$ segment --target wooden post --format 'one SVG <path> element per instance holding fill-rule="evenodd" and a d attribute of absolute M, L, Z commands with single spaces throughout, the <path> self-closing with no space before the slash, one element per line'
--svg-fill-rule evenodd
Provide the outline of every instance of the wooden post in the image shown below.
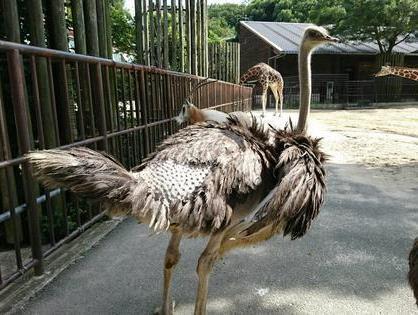
<path fill-rule="evenodd" d="M 149 65 L 150 63 L 149 41 L 148 24 L 149 17 L 149 13 L 147 9 L 147 2 L 146 0 L 142 0 L 143 8 L 143 25 L 144 25 L 143 29 L 144 39 L 144 61 L 145 65 Z"/>
<path fill-rule="evenodd" d="M 196 2 L 196 24 L 195 22 L 196 27 L 195 31 L 196 59 L 196 64 L 197 62 L 196 69 L 196 74 L 201 76 L 202 72 L 202 60 L 201 39 L 202 41 L 201 34 L 201 23 L 202 25 L 201 18 L 201 1 L 199 0 L 191 0 Z"/>
<path fill-rule="evenodd" d="M 72 15 L 74 31 L 75 51 L 80 54 L 87 54 L 86 42 L 85 23 L 83 8 L 83 0 L 71 0 L 72 10 Z"/>
<path fill-rule="evenodd" d="M 6 37 L 8 41 L 16 42 L 21 43 L 20 33 L 19 14 L 18 16 L 17 0 L 3 0 L 4 18 Z"/>
<path fill-rule="evenodd" d="M 107 56 L 107 40 L 106 36 L 107 34 L 106 30 L 105 15 L 104 0 L 96 0 L 97 24 L 98 33 L 99 51 L 99 56 L 102 57 L 106 58 Z"/>
<path fill-rule="evenodd" d="M 110 4 L 109 0 L 105 0 L 105 16 L 106 30 L 107 50 L 107 58 L 112 59 L 113 59 L 113 53 L 112 34 L 112 22 L 110 14 Z"/>
<path fill-rule="evenodd" d="M 166 69 L 170 68 L 169 67 L 169 47 L 168 28 L 168 9 L 167 0 L 163 0 L 163 67 Z"/>
<path fill-rule="evenodd" d="M 84 12 L 85 20 L 86 36 L 87 50 L 87 54 L 94 56 L 99 56 L 100 51 L 98 39 L 98 30 L 97 17 L 96 0 L 84 0 Z"/>
<path fill-rule="evenodd" d="M 186 4 L 186 10 L 185 14 L 186 24 L 186 34 L 185 39 L 187 47 L 187 66 L 186 70 L 188 73 L 192 73 L 192 66 L 191 68 L 192 60 L 192 55 L 191 36 L 191 23 L 190 16 L 191 18 L 190 7 L 190 1 L 194 1 L 192 0 L 185 0 Z"/>
<path fill-rule="evenodd" d="M 178 42 L 176 28 L 177 30 L 177 26 L 176 5 L 176 0 L 171 0 L 171 53 L 170 68 L 178 71 L 178 63 L 177 59 L 178 55 L 177 44 Z M 181 14 L 179 10 L 179 15 Z"/>
<path fill-rule="evenodd" d="M 189 39 L 191 50 L 191 73 L 193 74 L 197 74 L 197 66 L 196 35 L 196 0 L 190 0 L 190 35 Z"/>
<path fill-rule="evenodd" d="M 184 46 L 184 41 L 183 22 L 184 24 L 183 16 L 184 12 L 183 11 L 183 7 L 182 0 L 178 0 L 178 13 L 179 33 L 179 43 L 180 41 L 179 48 L 179 52 L 180 65 L 178 70 L 182 72 L 184 72 L 185 69 L 184 64 L 184 53 L 185 55 Z"/>
<path fill-rule="evenodd" d="M 144 49 L 143 18 L 143 5 L 142 0 L 135 0 L 135 14 L 136 36 L 136 59 L 139 64 L 144 64 Z"/>
<path fill-rule="evenodd" d="M 156 28 L 157 26 L 156 33 L 156 45 L 157 53 L 156 51 L 157 64 L 155 64 L 159 67 L 162 67 L 163 62 L 162 57 L 162 53 L 161 36 L 162 32 L 161 15 L 161 0 L 156 0 L 156 8 L 155 6 L 156 14 Z"/>
<path fill-rule="evenodd" d="M 154 28 L 155 30 L 154 19 L 154 5 L 153 0 L 149 0 L 149 7 L 148 11 L 150 28 L 149 37 L 150 61 L 150 65 L 154 65 L 156 64 L 155 59 L 155 47 L 154 43 L 155 39 L 155 33 Z"/>

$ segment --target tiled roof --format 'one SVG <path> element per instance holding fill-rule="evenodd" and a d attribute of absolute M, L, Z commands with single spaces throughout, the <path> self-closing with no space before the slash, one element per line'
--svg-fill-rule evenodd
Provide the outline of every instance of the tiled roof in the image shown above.
<path fill-rule="evenodd" d="M 278 51 L 289 54 L 297 54 L 299 46 L 303 33 L 304 29 L 313 24 L 307 23 L 268 22 L 252 21 L 241 21 L 242 25 L 261 38 Z M 375 54 L 379 53 L 379 49 L 376 43 L 370 42 L 353 42 L 335 43 L 331 43 L 321 47 L 315 53 L 326 54 Z M 418 54 L 418 42 L 403 42 L 394 47 L 393 52 L 397 53 L 412 54 Z"/>

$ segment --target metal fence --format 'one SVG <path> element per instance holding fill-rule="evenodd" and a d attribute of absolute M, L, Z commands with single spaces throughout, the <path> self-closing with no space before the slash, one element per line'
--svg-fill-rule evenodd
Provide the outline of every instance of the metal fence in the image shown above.
<path fill-rule="evenodd" d="M 396 77 L 380 77 L 369 80 L 349 80 L 348 75 L 344 74 L 314 74 L 312 78 L 312 102 L 313 106 L 324 104 L 338 104 L 352 106 L 361 106 L 376 103 L 399 102 L 397 103 L 418 102 L 418 82 Z M 299 106 L 299 84 L 297 76 L 284 77 L 284 108 L 288 107 L 294 108 Z M 254 89 L 253 106 L 261 106 L 261 92 L 257 87 Z M 268 106 L 274 107 L 274 100 L 273 95 L 269 92 L 268 101 Z"/>
<path fill-rule="evenodd" d="M 109 152 L 128 168 L 138 164 L 167 136 L 179 129 L 173 118 L 178 112 L 184 99 L 194 85 L 203 78 L 195 76 L 144 66 L 116 62 L 104 59 L 0 41 L 0 290 L 31 268 L 37 276 L 43 273 L 43 260 L 60 246 L 74 238 L 103 217 L 101 207 L 93 207 L 69 193 L 60 189 L 49 191 L 39 186 L 33 178 L 30 165 L 25 162 L 24 154 L 30 150 L 54 147 L 65 148 L 82 145 Z M 251 109 L 251 89 L 220 81 L 201 88 L 193 97 L 193 102 L 203 108 L 209 107 L 227 111 Z M 40 94 L 45 95 L 49 92 L 53 120 L 47 121 L 48 113 L 40 99 Z M 42 66 L 48 75 L 41 76 Z"/>

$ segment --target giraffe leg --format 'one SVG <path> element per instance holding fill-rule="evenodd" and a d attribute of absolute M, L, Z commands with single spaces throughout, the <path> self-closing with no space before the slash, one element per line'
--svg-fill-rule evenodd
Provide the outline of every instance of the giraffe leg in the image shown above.
<path fill-rule="evenodd" d="M 283 87 L 282 87 L 279 92 L 280 102 L 280 116 L 282 116 L 283 112 Z"/>
<path fill-rule="evenodd" d="M 263 87 L 262 100 L 262 115 L 260 116 L 264 117 L 265 115 L 267 100 L 267 95 L 268 89 L 267 87 Z"/>
<path fill-rule="evenodd" d="M 198 262 L 197 271 L 199 281 L 194 313 L 196 315 L 206 315 L 206 310 L 208 287 L 209 275 L 212 269 L 214 264 L 219 257 L 219 250 L 224 236 L 224 232 L 219 232 L 219 233 L 211 235 L 207 245 L 205 249 L 201 255 Z"/>
<path fill-rule="evenodd" d="M 174 303 L 172 302 L 171 293 L 171 283 L 172 273 L 175 266 L 178 262 L 180 258 L 179 246 L 181 241 L 182 233 L 177 230 L 173 230 L 166 252 L 164 266 L 164 276 L 163 299 L 163 303 L 161 309 L 159 307 L 154 314 L 169 315 L 173 314 Z"/>
<path fill-rule="evenodd" d="M 273 93 L 275 100 L 275 111 L 274 115 L 277 115 L 278 113 L 278 107 L 279 99 L 279 95 L 277 87 L 275 87 L 271 89 Z M 280 117 L 281 115 L 281 110 L 279 115 Z"/>

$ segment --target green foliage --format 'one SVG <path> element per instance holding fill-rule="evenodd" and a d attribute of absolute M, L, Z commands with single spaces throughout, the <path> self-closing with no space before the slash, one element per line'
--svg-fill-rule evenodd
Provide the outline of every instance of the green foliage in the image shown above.
<path fill-rule="evenodd" d="M 208 35 L 209 43 L 214 43 L 222 41 L 226 39 L 232 38 L 236 36 L 238 27 L 240 21 L 245 19 L 246 9 L 245 5 L 237 4 L 216 4 L 208 6 Z"/>
<path fill-rule="evenodd" d="M 115 50 L 119 52 L 124 53 L 131 55 L 135 55 L 135 23 L 134 19 L 128 10 L 124 9 L 124 0 L 112 0 L 110 4 L 111 4 L 111 12 L 112 28 L 113 46 Z"/>
<path fill-rule="evenodd" d="M 418 1 L 414 0 L 252 0 L 247 7 L 247 15 L 250 20 L 289 22 L 312 22 L 321 25 L 329 25 L 333 33 L 347 39 L 373 41 L 378 45 L 382 53 L 390 53 L 395 46 L 415 33 L 418 28 Z"/>
<path fill-rule="evenodd" d="M 390 53 L 395 46 L 409 37 L 418 29 L 418 2 L 415 0 L 318 0 L 317 6 L 311 13 L 312 20 L 321 24 L 334 24 L 333 33 L 340 35 L 344 38 L 358 40 L 371 40 L 378 44 L 381 53 Z"/>

